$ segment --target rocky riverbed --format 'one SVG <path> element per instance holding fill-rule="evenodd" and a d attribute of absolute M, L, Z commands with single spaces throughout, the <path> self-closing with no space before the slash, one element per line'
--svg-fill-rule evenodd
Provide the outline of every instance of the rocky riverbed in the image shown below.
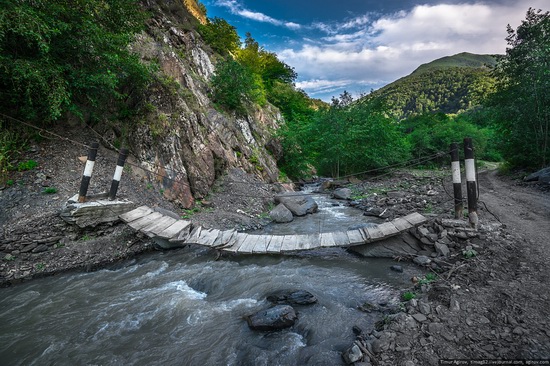
<path fill-rule="evenodd" d="M 416 211 L 430 218 L 429 222 L 405 235 L 357 251 L 366 256 L 389 256 L 396 260 L 395 270 L 399 270 L 399 261 L 414 261 L 434 275 L 411 278 L 411 290 L 405 292 L 401 307 L 389 309 L 382 304 L 363 304 L 362 310 L 380 314 L 376 329 L 362 329 L 350 324 L 358 339 L 343 353 L 345 361 L 359 365 L 437 365 L 440 359 L 548 359 L 550 355 L 550 301 L 547 268 L 550 237 L 550 196 L 546 186 L 497 176 L 493 171 L 480 174 L 479 230 L 472 230 L 464 219 L 457 221 L 452 218 L 451 186 L 446 171 L 402 171 L 363 181 L 332 182 L 323 186 L 327 193 L 339 188 L 346 188 L 350 196 L 341 201 L 361 209 L 368 215 L 390 219 Z M 30 147 L 19 161 L 37 161 L 33 169 L 12 172 L 9 184 L 0 189 L 0 285 L 7 286 L 33 278 L 71 270 L 88 271 L 155 249 L 151 241 L 138 235 L 126 226 L 116 223 L 82 229 L 67 224 L 57 215 L 63 203 L 77 192 L 84 166 L 81 157 L 87 155 L 84 147 L 62 140 L 45 140 Z M 170 210 L 206 227 L 246 229 L 258 228 L 267 222 L 268 213 L 274 206 L 273 196 L 282 188 L 265 184 L 238 169 L 231 170 L 218 182 L 214 191 L 193 210 L 184 210 L 168 200 L 151 186 L 142 171 L 134 167 L 125 171 L 118 195 L 139 205 L 145 204 Z M 117 154 L 101 146 L 90 190 L 92 194 L 108 190 Z M 82 144 L 93 137 L 82 135 Z"/>

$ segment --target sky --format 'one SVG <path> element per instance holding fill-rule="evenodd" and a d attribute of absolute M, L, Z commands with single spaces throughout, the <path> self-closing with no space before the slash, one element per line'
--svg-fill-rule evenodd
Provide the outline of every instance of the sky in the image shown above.
<path fill-rule="evenodd" d="M 483 54 L 504 54 L 506 50 L 506 30 L 508 23 L 515 29 L 520 25 L 530 7 L 545 11 L 550 10 L 550 0 L 488 0 L 484 1 L 452 0 L 286 0 L 200 0 L 207 7 L 207 16 L 223 18 L 236 28 L 243 41 L 247 31 L 267 51 L 276 53 L 279 59 L 295 69 L 298 75 L 296 86 L 307 92 L 310 97 L 328 101 L 346 91 L 357 97 L 379 88 L 413 72 L 420 65 L 442 57 L 464 52 Z"/>

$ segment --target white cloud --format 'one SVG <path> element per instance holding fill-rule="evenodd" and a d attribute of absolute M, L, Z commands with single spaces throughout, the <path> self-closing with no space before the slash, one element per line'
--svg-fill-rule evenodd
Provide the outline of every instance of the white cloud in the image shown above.
<path fill-rule="evenodd" d="M 255 12 L 244 8 L 237 0 L 217 0 L 216 5 L 225 7 L 229 9 L 232 13 L 243 17 L 249 19 L 254 20 L 260 22 L 269 23 L 278 26 L 282 26 L 291 29 L 296 30 L 301 28 L 301 25 L 293 22 L 288 22 L 276 19 L 265 14 L 259 12 Z"/>
<path fill-rule="evenodd" d="M 372 16 L 363 15 L 340 24 L 315 23 L 307 27 L 327 34 L 314 45 L 306 44 L 298 48 L 287 48 L 277 52 L 286 63 L 295 67 L 301 81 L 298 85 L 309 93 L 316 92 L 330 87 L 351 88 L 359 84 L 368 85 L 376 84 L 365 80 L 384 80 L 391 81 L 408 74 L 421 64 L 441 57 L 463 52 L 486 54 L 503 54 L 506 48 L 506 25 L 510 23 L 514 29 L 519 25 L 529 7 L 542 8 L 546 0 L 531 0 L 528 5 L 523 1 L 503 5 L 479 3 L 461 4 L 420 5 L 407 12 L 403 11 L 371 20 Z"/>

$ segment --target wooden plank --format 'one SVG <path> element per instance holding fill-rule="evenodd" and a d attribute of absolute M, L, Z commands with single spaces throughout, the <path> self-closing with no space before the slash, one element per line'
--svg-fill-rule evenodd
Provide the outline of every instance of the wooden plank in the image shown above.
<path fill-rule="evenodd" d="M 420 225 L 421 224 L 427 221 L 427 220 L 424 216 L 420 214 L 415 212 L 404 217 L 403 218 L 409 222 L 414 226 Z"/>
<path fill-rule="evenodd" d="M 341 231 L 337 231 L 339 232 L 333 232 L 332 235 L 334 239 L 335 245 L 336 246 L 340 246 L 342 247 L 349 246 L 350 242 L 348 237 L 345 232 Z"/>
<path fill-rule="evenodd" d="M 256 235 L 248 235 L 241 245 L 238 249 L 238 253 L 252 253 L 254 247 L 258 240 L 258 236 Z"/>
<path fill-rule="evenodd" d="M 267 249 L 267 253 L 280 253 L 284 237 L 283 235 L 275 235 L 277 236 L 272 236 L 270 243 Z"/>
<path fill-rule="evenodd" d="M 155 222 L 162 217 L 163 217 L 163 215 L 157 212 L 153 212 L 148 215 L 136 220 L 129 223 L 127 224 L 131 227 L 136 230 L 140 231 L 142 228 L 147 226 Z"/>
<path fill-rule="evenodd" d="M 346 232 L 346 233 L 349 239 L 350 245 L 355 245 L 364 244 L 365 242 L 363 235 L 362 235 L 360 230 L 350 230 Z"/>
<path fill-rule="evenodd" d="M 306 243 L 308 244 L 304 247 L 304 250 L 309 250 L 317 248 L 321 247 L 320 246 L 320 241 L 319 234 L 317 233 L 313 234 L 308 234 L 307 236 L 308 238 Z"/>
<path fill-rule="evenodd" d="M 321 233 L 320 236 L 320 246 L 323 247 L 334 247 L 336 246 L 332 233 Z"/>
<path fill-rule="evenodd" d="M 155 237 L 156 236 L 165 229 L 175 223 L 177 220 L 173 218 L 168 216 L 165 216 L 161 218 L 161 219 L 149 226 L 142 228 L 142 232 L 144 232 L 147 236 L 151 237 Z"/>
<path fill-rule="evenodd" d="M 187 238 L 184 242 L 188 244 L 198 244 L 198 241 L 203 230 L 204 229 L 200 226 L 197 226 L 193 228 L 193 229 L 190 233 Z"/>
<path fill-rule="evenodd" d="M 399 230 L 390 222 L 385 222 L 383 223 L 378 225 L 378 227 L 382 232 L 384 235 L 384 237 L 387 237 L 392 236 L 399 233 Z"/>
<path fill-rule="evenodd" d="M 219 235 L 220 235 L 221 231 L 217 229 L 206 229 L 208 230 L 203 229 L 197 243 L 198 244 L 206 246 L 212 247 L 216 240 Z"/>
<path fill-rule="evenodd" d="M 221 247 L 227 246 L 231 246 L 233 244 L 229 245 L 228 245 L 230 242 L 233 236 L 235 236 L 237 232 L 236 230 L 225 230 L 227 231 L 222 231 L 212 246 L 216 248 Z"/>
<path fill-rule="evenodd" d="M 248 234 L 242 233 L 238 233 L 233 237 L 232 242 L 232 246 L 223 248 L 224 251 L 232 252 L 236 253 L 240 247 L 244 242 L 248 236 Z"/>
<path fill-rule="evenodd" d="M 378 225 L 371 227 L 370 226 L 365 228 L 368 234 L 370 239 L 368 240 L 373 241 L 374 241 L 382 239 L 384 236 L 383 232 L 380 230 Z"/>
<path fill-rule="evenodd" d="M 300 251 L 305 249 L 307 240 L 307 235 L 296 235 L 294 239 L 293 248 L 294 251 Z"/>
<path fill-rule="evenodd" d="M 137 208 L 121 215 L 119 215 L 119 218 L 126 223 L 128 223 L 136 220 L 153 212 L 153 210 L 147 206 L 144 205 Z"/>
<path fill-rule="evenodd" d="M 180 237 L 184 239 L 184 233 L 185 235 L 185 239 L 189 231 L 191 227 L 191 222 L 184 220 L 177 220 L 174 224 L 170 226 L 157 235 L 160 237 L 167 239 L 171 241 L 185 241 L 180 239 Z"/>
<path fill-rule="evenodd" d="M 283 242 L 281 248 L 281 252 L 288 252 L 296 250 L 297 242 L 297 235 L 284 235 Z"/>
<path fill-rule="evenodd" d="M 401 232 L 410 229 L 412 226 L 412 224 L 403 218 L 397 218 L 391 221 L 391 223 Z"/>
<path fill-rule="evenodd" d="M 272 237 L 271 235 L 258 235 L 258 239 L 252 251 L 254 253 L 267 253 L 268 248 L 271 241 Z"/>
<path fill-rule="evenodd" d="M 362 228 L 358 230 L 360 231 L 360 232 L 363 237 L 363 239 L 365 243 L 369 243 L 371 240 L 370 236 L 366 229 L 367 228 Z"/>

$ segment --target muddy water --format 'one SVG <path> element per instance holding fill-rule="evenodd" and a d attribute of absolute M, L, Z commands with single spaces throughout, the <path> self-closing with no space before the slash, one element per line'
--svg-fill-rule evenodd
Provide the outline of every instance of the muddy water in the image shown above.
<path fill-rule="evenodd" d="M 298 256 L 250 256 L 224 258 L 215 262 L 213 253 L 198 248 L 187 248 L 180 250 L 153 254 L 117 267 L 92 273 L 59 275 L 0 290 L 0 365 L 286 365 L 342 365 L 340 353 L 355 339 L 351 329 L 354 324 L 367 330 L 381 315 L 361 313 L 356 307 L 366 301 L 374 303 L 393 303 L 398 301 L 399 289 L 404 288 L 416 269 L 405 266 L 405 274 L 388 271 L 392 261 L 357 258 L 340 249 L 306 253 Z M 318 304 L 307 307 L 296 307 L 300 319 L 293 328 L 277 332 L 254 332 L 249 329 L 242 317 L 269 306 L 265 299 L 267 293 L 285 289 L 304 289 L 318 297 Z"/>

